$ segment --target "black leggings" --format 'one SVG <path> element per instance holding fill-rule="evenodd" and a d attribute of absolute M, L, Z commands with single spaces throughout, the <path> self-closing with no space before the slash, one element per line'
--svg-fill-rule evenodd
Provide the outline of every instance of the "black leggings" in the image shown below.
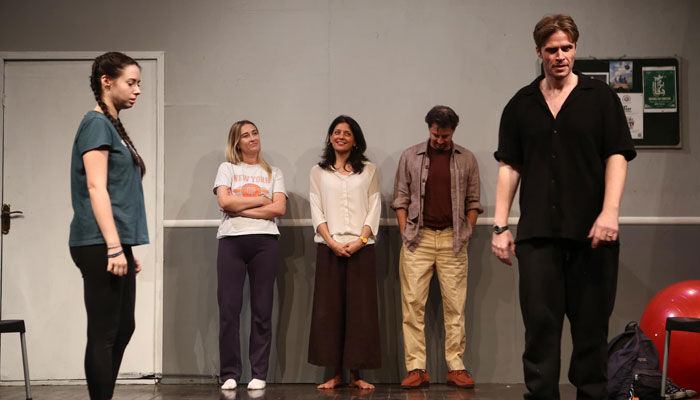
<path fill-rule="evenodd" d="M 84 284 L 84 298 L 87 315 L 87 343 L 84 363 L 90 398 L 100 400 L 112 398 L 116 380 L 124 352 L 135 328 L 134 312 L 135 306 L 135 264 L 131 247 L 124 244 L 123 248 L 128 264 L 127 275 L 120 277 L 107 272 L 107 249 L 105 244 L 98 245 L 70 247 L 71 257 L 82 273 Z"/>

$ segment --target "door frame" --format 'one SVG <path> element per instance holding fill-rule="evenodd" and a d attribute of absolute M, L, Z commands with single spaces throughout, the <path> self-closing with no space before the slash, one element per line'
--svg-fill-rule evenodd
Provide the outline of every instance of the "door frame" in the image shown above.
<path fill-rule="evenodd" d="M 151 238 L 151 242 L 155 249 L 155 299 L 154 362 L 156 378 L 160 378 L 162 374 L 163 328 L 163 249 L 164 191 L 164 51 L 124 51 L 131 57 L 137 60 L 147 60 L 156 62 L 156 193 L 156 225 L 154 231 L 155 238 Z M 90 61 L 105 52 L 85 51 L 71 51 L 65 52 L 49 51 L 47 52 L 0 52 L 0 101 L 2 105 L 0 112 L 0 143 L 4 144 L 4 134 L 5 84 L 4 80 L 5 72 L 5 63 L 9 61 Z M 2 257 L 3 241 L 0 234 L 0 305 L 2 302 Z M 0 178 L 4 178 L 4 151 L 0 147 Z M 0 184 L 0 199 L 4 199 L 4 184 Z"/>

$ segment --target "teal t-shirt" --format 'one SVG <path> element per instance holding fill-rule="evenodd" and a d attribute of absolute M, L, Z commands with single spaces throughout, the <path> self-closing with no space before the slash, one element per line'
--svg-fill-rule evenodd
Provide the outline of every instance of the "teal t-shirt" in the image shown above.
<path fill-rule="evenodd" d="M 74 215 L 70 227 L 69 246 L 81 246 L 105 243 L 92 209 L 87 184 L 85 169 L 82 157 L 85 152 L 99 148 L 108 149 L 108 172 L 107 189 L 110 196 L 112 211 L 121 243 L 128 245 L 137 245 L 149 243 L 143 191 L 140 170 L 134 162 L 127 146 L 107 117 L 96 111 L 89 111 L 79 125 L 73 146 L 71 162 L 71 193 Z"/>

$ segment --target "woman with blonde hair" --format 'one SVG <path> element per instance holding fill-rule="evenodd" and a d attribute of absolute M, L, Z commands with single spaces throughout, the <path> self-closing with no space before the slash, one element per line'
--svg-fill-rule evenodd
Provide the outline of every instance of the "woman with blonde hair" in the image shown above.
<path fill-rule="evenodd" d="M 251 327 L 249 350 L 252 378 L 247 389 L 263 389 L 266 384 L 271 343 L 271 318 L 273 302 L 273 291 L 278 261 L 278 240 L 279 232 L 274 218 L 284 215 L 286 208 L 286 195 L 283 176 L 279 168 L 271 167 L 262 157 L 259 131 L 255 124 L 244 119 L 233 124 L 229 133 L 226 151 L 226 161 L 220 165 L 215 179 L 214 190 L 223 213 L 217 235 L 218 243 L 217 273 L 218 283 L 217 293 L 220 321 L 219 337 L 220 359 L 220 377 L 223 382 L 222 389 L 227 390 L 235 389 L 241 376 L 241 363 L 239 325 L 243 288 L 247 273 L 250 287 Z"/>

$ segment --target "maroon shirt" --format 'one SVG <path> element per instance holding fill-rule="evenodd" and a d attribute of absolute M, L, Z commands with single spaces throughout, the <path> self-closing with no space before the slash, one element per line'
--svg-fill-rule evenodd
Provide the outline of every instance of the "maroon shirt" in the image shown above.
<path fill-rule="evenodd" d="M 443 229 L 452 226 L 452 208 L 450 192 L 451 188 L 450 160 L 452 153 L 452 148 L 444 151 L 435 149 L 428 145 L 429 168 L 425 191 L 423 218 L 424 226 L 434 229 Z"/>

